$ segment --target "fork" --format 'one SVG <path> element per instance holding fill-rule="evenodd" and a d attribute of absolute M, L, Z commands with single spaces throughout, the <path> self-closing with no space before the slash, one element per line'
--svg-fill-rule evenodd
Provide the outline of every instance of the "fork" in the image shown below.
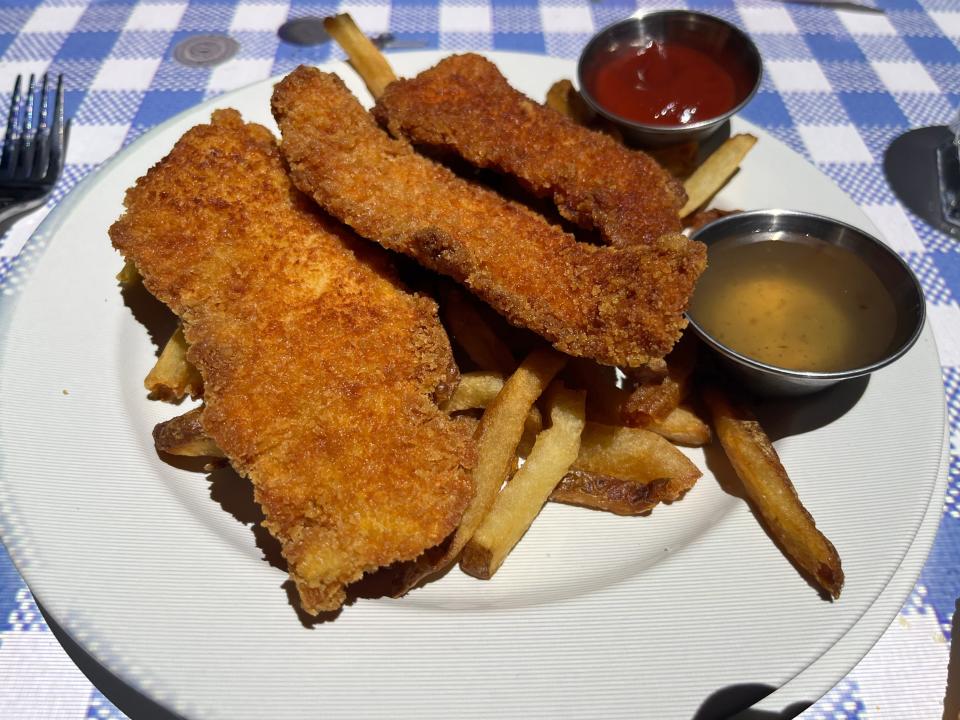
<path fill-rule="evenodd" d="M 829 9 L 842 10 L 879 14 L 885 14 L 884 8 L 864 3 L 851 0 L 781 0 L 782 2 L 802 4 L 814 5 Z"/>
<path fill-rule="evenodd" d="M 34 75 L 30 75 L 25 98 L 21 92 L 23 76 L 18 76 L 15 82 L 0 159 L 0 228 L 40 206 L 50 194 L 63 169 L 67 138 L 64 117 L 63 75 L 57 76 L 52 118 L 48 118 L 48 74 L 42 76 L 37 109 L 37 91 Z"/>
<path fill-rule="evenodd" d="M 423 48 L 427 46 L 426 41 L 414 39 L 407 40 L 399 39 L 391 32 L 383 32 L 370 38 L 372 42 L 377 49 L 382 51 L 386 49 L 410 49 Z"/>

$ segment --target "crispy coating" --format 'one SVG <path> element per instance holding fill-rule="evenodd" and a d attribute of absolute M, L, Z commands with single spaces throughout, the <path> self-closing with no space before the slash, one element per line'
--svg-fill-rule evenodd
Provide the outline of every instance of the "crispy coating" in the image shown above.
<path fill-rule="evenodd" d="M 454 152 L 478 167 L 495 169 L 514 176 L 536 196 L 552 198 L 559 212 L 570 221 L 587 228 L 596 228 L 607 243 L 622 246 L 653 242 L 666 233 L 680 232 L 679 211 L 687 200 L 682 185 L 646 153 L 629 149 L 609 135 L 580 126 L 551 108 L 540 105 L 510 86 L 495 64 L 477 54 L 453 55 L 412 79 L 399 80 L 389 84 L 374 109 L 375 116 L 394 136 L 407 138 L 414 144 Z"/>
<path fill-rule="evenodd" d="M 345 599 L 344 586 L 377 567 L 415 558 L 453 531 L 473 491 L 468 471 L 474 460 L 475 446 L 463 429 L 438 409 L 435 399 L 456 377 L 451 351 L 432 300 L 406 291 L 395 277 L 385 252 L 357 238 L 321 212 L 291 185 L 272 134 L 260 125 L 244 124 L 236 110 L 214 112 L 212 124 L 195 127 L 126 194 L 126 213 L 109 230 L 114 245 L 137 266 L 147 288 L 181 317 L 190 349 L 188 357 L 205 378 L 203 429 L 226 454 L 238 472 L 251 478 L 269 530 L 280 542 L 306 612 L 337 609 Z"/>
<path fill-rule="evenodd" d="M 514 324 L 535 331 L 567 354 L 592 358 L 607 364 L 635 366 L 669 352 L 686 323 L 683 314 L 696 279 L 705 265 L 705 248 L 678 235 L 667 235 L 655 243 L 620 248 L 595 246 L 582 243 L 528 208 L 460 178 L 446 168 L 414 152 L 409 143 L 388 137 L 335 75 L 301 66 L 275 87 L 272 106 L 282 134 L 282 148 L 296 185 L 361 235 L 414 258 L 424 265 L 459 281 Z"/>

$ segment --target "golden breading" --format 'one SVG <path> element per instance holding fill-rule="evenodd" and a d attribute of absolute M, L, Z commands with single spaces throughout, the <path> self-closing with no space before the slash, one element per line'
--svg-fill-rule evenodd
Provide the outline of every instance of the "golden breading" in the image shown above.
<path fill-rule="evenodd" d="M 636 366 L 667 354 L 686 324 L 683 314 L 696 280 L 705 265 L 705 249 L 680 235 L 667 235 L 654 243 L 623 247 L 600 247 L 582 243 L 528 208 L 460 178 L 446 168 L 414 152 L 408 143 L 388 137 L 336 76 L 301 66 L 276 86 L 272 106 L 282 134 L 282 150 L 289 163 L 294 183 L 328 211 L 365 237 L 416 259 L 420 264 L 458 280 L 513 323 L 535 331 L 564 352 L 609 364 Z"/>
<path fill-rule="evenodd" d="M 396 137 L 404 137 L 416 145 L 452 151 L 478 167 L 495 169 L 517 177 L 528 190 L 541 197 L 551 197 L 563 217 L 586 228 L 597 228 L 606 242 L 620 246 L 654 242 L 664 234 L 681 231 L 679 212 L 687 199 L 682 185 L 647 154 L 629 149 L 608 135 L 582 127 L 547 106 L 540 105 L 513 88 L 493 63 L 477 54 L 453 55 L 412 79 L 398 80 L 387 86 L 373 113 Z"/>
<path fill-rule="evenodd" d="M 439 410 L 435 401 L 458 379 L 449 344 L 432 301 L 402 288 L 384 251 L 361 240 L 323 214 L 291 185 L 272 135 L 260 125 L 244 124 L 236 110 L 214 112 L 212 124 L 195 127 L 126 194 L 126 212 L 109 231 L 115 247 L 137 266 L 147 288 L 181 317 L 190 349 L 188 357 L 203 374 L 206 404 L 202 417 L 203 430 L 224 451 L 238 472 L 251 478 L 269 530 L 279 541 L 307 613 L 337 609 L 345 599 L 344 586 L 376 568 L 415 557 L 445 539 L 456 526 L 473 491 L 469 475 L 476 449 L 464 429 Z"/>

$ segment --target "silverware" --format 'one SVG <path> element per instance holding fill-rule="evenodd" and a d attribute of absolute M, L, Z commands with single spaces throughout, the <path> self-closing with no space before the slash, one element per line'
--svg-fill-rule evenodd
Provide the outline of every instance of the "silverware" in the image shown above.
<path fill-rule="evenodd" d="M 397 39 L 393 33 L 388 32 L 384 32 L 370 38 L 375 47 L 380 50 L 389 49 L 408 49 L 423 48 L 427 46 L 427 42 L 420 40 L 407 40 Z"/>
<path fill-rule="evenodd" d="M 852 1 L 853 0 L 780 0 L 780 2 L 814 5 L 829 9 L 844 10 L 880 14 L 885 14 L 884 8 Z"/>
<path fill-rule="evenodd" d="M 58 75 L 51 121 L 48 112 L 48 76 L 44 73 L 38 95 L 34 75 L 30 76 L 25 98 L 21 91 L 23 78 L 19 75 L 15 82 L 0 159 L 0 224 L 11 222 L 40 206 L 51 192 L 62 171 L 67 141 L 67 131 L 64 120 L 64 104 L 63 75 Z"/>
<path fill-rule="evenodd" d="M 295 45 L 308 46 L 318 45 L 329 41 L 330 37 L 324 26 L 324 18 L 315 16 L 308 16 L 287 21 L 278 30 L 279 37 L 284 41 Z M 407 40 L 397 39 L 392 32 L 382 32 L 374 36 L 370 36 L 370 40 L 378 50 L 391 49 L 415 49 L 427 47 L 428 43 L 422 40 L 411 39 Z"/>
<path fill-rule="evenodd" d="M 938 147 L 936 151 L 937 165 L 941 211 L 945 222 L 956 228 L 960 228 L 960 109 L 954 114 L 946 129 L 950 131 L 950 138 Z"/>

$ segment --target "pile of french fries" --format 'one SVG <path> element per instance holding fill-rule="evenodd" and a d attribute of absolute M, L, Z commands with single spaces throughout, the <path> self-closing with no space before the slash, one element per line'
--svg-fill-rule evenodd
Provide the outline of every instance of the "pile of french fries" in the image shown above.
<path fill-rule="evenodd" d="M 480 303 L 456 287 L 443 285 L 438 293 L 442 318 L 461 356 L 476 369 L 463 373 L 459 385 L 442 409 L 474 420 L 478 459 L 473 474 L 475 493 L 456 531 L 446 542 L 407 566 L 400 593 L 458 561 L 462 570 L 484 580 L 494 575 L 549 500 L 622 515 L 644 515 L 660 503 L 679 500 L 703 474 L 676 445 L 701 446 L 712 440 L 711 427 L 694 408 L 705 404 L 715 432 L 759 517 L 785 554 L 830 597 L 838 597 L 844 581 L 839 556 L 802 504 L 767 435 L 756 420 L 719 385 L 697 383 L 697 340 L 687 335 L 664 361 L 624 372 L 583 359 L 569 357 L 544 346 L 533 348 L 520 362 L 504 335 L 486 317 Z M 669 148 L 658 153 L 658 160 L 683 180 L 689 200 L 681 212 L 683 219 L 704 206 L 727 182 L 757 139 L 746 134 L 732 137 L 698 167 L 693 167 L 697 147 Z M 189 362 L 183 332 L 176 330 L 144 382 L 152 397 L 177 402 L 186 396 L 202 397 L 202 380 Z M 375 98 L 396 77 L 388 62 L 346 14 L 326 19 L 325 29 L 342 46 Z M 224 457 L 214 442 L 203 435 L 199 408 L 157 426 L 153 436 L 159 450 L 173 455 Z M 617 134 L 591 114 L 569 81 L 560 81 L 552 87 L 546 103 L 576 122 Z M 125 283 L 137 282 L 135 269 L 126 266 L 119 277 Z"/>

